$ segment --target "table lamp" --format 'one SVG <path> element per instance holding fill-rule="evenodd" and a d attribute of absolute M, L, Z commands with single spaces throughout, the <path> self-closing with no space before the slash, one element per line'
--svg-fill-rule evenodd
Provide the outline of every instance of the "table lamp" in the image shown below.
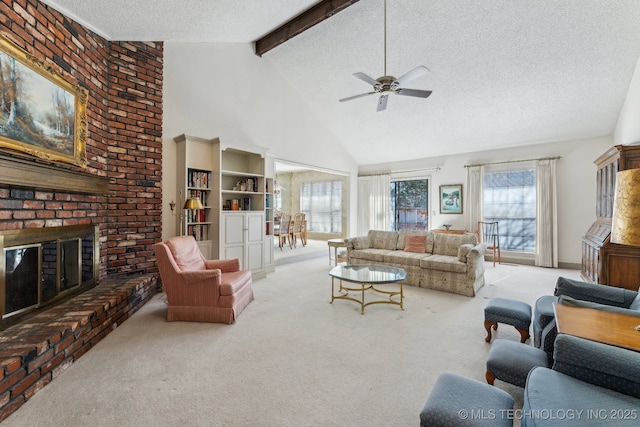
<path fill-rule="evenodd" d="M 184 207 L 182 208 L 184 209 L 188 209 L 192 210 L 197 209 L 203 209 L 204 207 L 200 199 L 195 197 L 191 197 L 186 200 Z"/>
<path fill-rule="evenodd" d="M 185 223 L 188 224 L 189 222 L 187 216 L 186 210 L 190 210 L 203 209 L 204 207 L 200 199 L 196 197 L 189 197 L 185 202 L 182 213 L 180 216 L 180 234 L 183 235 L 187 231 L 182 227 L 185 227 Z M 184 217 L 184 222 L 182 221 Z"/>

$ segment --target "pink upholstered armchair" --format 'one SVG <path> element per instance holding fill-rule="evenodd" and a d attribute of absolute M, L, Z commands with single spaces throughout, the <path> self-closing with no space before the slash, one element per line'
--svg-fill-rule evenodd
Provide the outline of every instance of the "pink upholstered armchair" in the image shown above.
<path fill-rule="evenodd" d="M 242 310 L 254 299 L 252 288 L 252 275 L 250 270 L 239 270 L 239 259 L 219 260 L 205 260 L 193 236 L 180 236 L 158 243 L 153 246 L 156 255 L 161 277 L 168 301 L 168 307 L 166 317 L 166 321 L 188 321 L 233 323 Z"/>

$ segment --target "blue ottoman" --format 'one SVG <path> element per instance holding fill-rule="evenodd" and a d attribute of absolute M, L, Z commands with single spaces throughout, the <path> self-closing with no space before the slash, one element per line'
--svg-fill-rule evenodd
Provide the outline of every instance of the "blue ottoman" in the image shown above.
<path fill-rule="evenodd" d="M 545 351 L 526 344 L 503 339 L 496 339 L 492 345 L 487 357 L 486 368 L 486 377 L 487 383 L 493 385 L 495 378 L 520 387 L 524 387 L 529 373 L 534 367 L 548 367 L 547 355 Z"/>
<path fill-rule="evenodd" d="M 472 379 L 451 373 L 442 373 L 438 378 L 420 414 L 420 427 L 449 427 L 480 426 L 494 427 L 499 426 L 512 427 L 514 421 L 509 411 L 513 410 L 514 400 L 511 395 L 502 390 Z"/>
<path fill-rule="evenodd" d="M 498 323 L 502 323 L 514 326 L 521 336 L 521 343 L 524 343 L 529 337 L 529 329 L 531 322 L 531 307 L 529 304 L 519 301 L 501 298 L 491 298 L 484 310 L 485 314 L 485 318 L 484 325 L 487 332 L 486 342 L 490 342 L 492 338 L 491 328 L 497 330 Z"/>

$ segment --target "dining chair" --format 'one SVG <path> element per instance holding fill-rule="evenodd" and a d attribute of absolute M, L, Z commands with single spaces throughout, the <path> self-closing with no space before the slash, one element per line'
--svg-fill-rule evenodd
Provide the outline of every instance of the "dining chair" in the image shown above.
<path fill-rule="evenodd" d="M 499 226 L 498 221 L 487 222 L 483 221 L 479 221 L 477 234 L 479 243 L 485 243 L 487 251 L 492 251 L 493 255 L 493 266 L 495 267 L 497 257 L 499 265 L 501 262 L 500 243 L 499 234 Z"/>
<path fill-rule="evenodd" d="M 288 214 L 282 214 L 280 222 L 280 227 L 274 231 L 274 236 L 277 236 L 280 250 L 282 250 L 283 244 L 289 240 L 289 245 L 292 249 L 291 236 L 290 237 L 291 226 L 291 216 Z"/>
<path fill-rule="evenodd" d="M 302 242 L 303 246 L 306 246 L 306 238 L 304 230 L 304 227 L 306 227 L 305 220 L 305 213 L 296 213 L 294 216 L 293 224 L 291 228 L 290 234 L 290 238 L 293 243 L 293 247 L 297 246 L 297 238 L 299 237 Z"/>

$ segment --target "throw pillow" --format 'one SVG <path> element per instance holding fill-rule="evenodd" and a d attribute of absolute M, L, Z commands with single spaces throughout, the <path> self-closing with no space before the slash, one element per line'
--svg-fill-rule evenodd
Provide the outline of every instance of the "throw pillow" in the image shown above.
<path fill-rule="evenodd" d="M 405 246 L 404 251 L 407 252 L 421 253 L 425 253 L 426 243 L 426 235 L 407 235 L 405 239 Z"/>

